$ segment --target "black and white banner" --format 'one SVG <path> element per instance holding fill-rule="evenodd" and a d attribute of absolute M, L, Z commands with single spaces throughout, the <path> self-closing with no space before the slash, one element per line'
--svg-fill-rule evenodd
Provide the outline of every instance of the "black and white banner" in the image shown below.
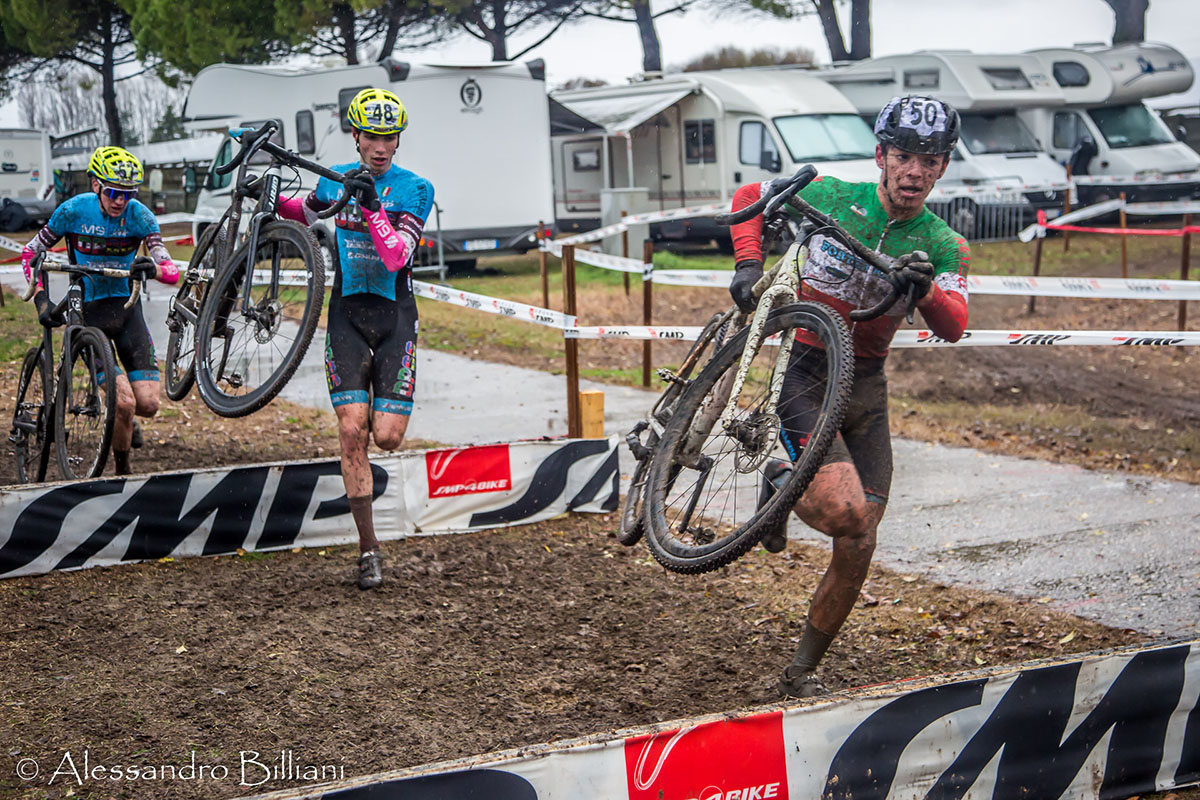
<path fill-rule="evenodd" d="M 0 490 L 0 578 L 161 558 L 231 554 L 238 551 L 324 546 L 357 542 L 337 459 L 96 480 Z M 615 437 L 607 440 L 550 440 L 401 453 L 373 460 L 375 526 L 381 539 L 532 523 L 570 511 L 607 512 L 618 507 L 618 463 Z"/>
<path fill-rule="evenodd" d="M 617 800 L 883 800 L 887 798 L 1026 798 L 1076 800 L 1128 797 L 1200 782 L 1200 642 L 1075 657 L 1024 667 L 904 682 L 845 693 L 826 701 L 719 715 L 543 745 L 258 796 L 262 800 L 367 800 L 372 797 L 417 800 L 452 797 L 527 800 L 588 797 Z"/>

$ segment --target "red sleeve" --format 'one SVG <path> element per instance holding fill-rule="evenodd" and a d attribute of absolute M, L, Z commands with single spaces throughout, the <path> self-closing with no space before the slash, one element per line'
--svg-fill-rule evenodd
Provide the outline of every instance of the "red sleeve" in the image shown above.
<path fill-rule="evenodd" d="M 762 250 L 763 218 L 761 214 L 749 220 L 732 226 L 731 232 L 736 262 L 756 260 L 761 264 L 763 257 Z M 737 189 L 732 200 L 732 211 L 738 211 L 751 205 L 761 199 L 761 183 L 756 183 L 741 186 Z"/>
<path fill-rule="evenodd" d="M 957 342 L 962 336 L 968 323 L 968 307 L 966 298 L 957 292 L 945 290 L 935 283 L 928 294 L 918 304 L 922 316 L 934 334 L 941 338 L 951 342 Z"/>

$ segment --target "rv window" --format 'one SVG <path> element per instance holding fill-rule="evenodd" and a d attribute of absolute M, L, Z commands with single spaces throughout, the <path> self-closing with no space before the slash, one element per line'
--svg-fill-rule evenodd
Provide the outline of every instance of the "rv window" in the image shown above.
<path fill-rule="evenodd" d="M 1088 113 L 1099 128 L 1108 145 L 1115 149 L 1176 142 L 1175 138 L 1162 120 L 1142 103 L 1119 106 L 1109 106 L 1089 109 Z"/>
<path fill-rule="evenodd" d="M 315 130 L 313 114 L 311 110 L 301 110 L 296 113 L 295 119 L 297 140 L 296 145 L 300 154 L 307 155 L 314 154 L 316 150 L 315 145 Z"/>
<path fill-rule="evenodd" d="M 1055 149 L 1071 149 L 1075 147 L 1082 133 L 1082 126 L 1081 121 L 1075 112 L 1055 112 L 1053 120 L 1052 144 Z"/>
<path fill-rule="evenodd" d="M 593 148 L 581 150 L 573 150 L 572 155 L 573 169 L 577 172 L 598 171 L 600 168 L 600 151 L 598 146 Z"/>
<path fill-rule="evenodd" d="M 905 71 L 904 76 L 904 85 L 906 89 L 935 89 L 939 87 L 940 79 L 940 72 L 936 69 L 931 70 L 921 70 Z"/>
<path fill-rule="evenodd" d="M 1030 89 L 1031 85 L 1022 71 L 1018 68 L 981 68 L 982 72 L 994 89 L 999 90 L 1011 90 Z"/>
<path fill-rule="evenodd" d="M 778 150 L 764 123 L 753 121 L 741 122 L 740 130 L 739 151 L 739 161 L 743 164 L 758 167 L 762 162 L 762 156 L 766 154 L 778 157 Z"/>
<path fill-rule="evenodd" d="M 1088 85 L 1090 81 L 1090 76 L 1086 68 L 1078 62 L 1068 61 L 1059 61 L 1052 64 L 1052 73 L 1057 83 L 1063 87 L 1083 87 Z"/>
<path fill-rule="evenodd" d="M 364 89 L 372 88 L 368 86 L 357 86 L 359 87 L 346 88 L 339 91 L 338 96 L 338 113 L 341 125 L 341 129 L 345 132 L 350 132 L 352 129 L 349 123 L 347 114 L 350 103 L 357 94 Z"/>
<path fill-rule="evenodd" d="M 971 153 L 976 154 L 1023 153 L 1040 151 L 1040 147 L 1028 129 L 1019 119 L 1013 111 L 1004 113 L 965 113 L 961 115 L 961 139 Z"/>
<path fill-rule="evenodd" d="M 871 129 L 862 118 L 854 114 L 815 114 L 774 118 L 776 128 L 791 156 L 793 162 L 802 163 L 813 161 L 835 161 L 870 158 L 874 157 L 876 140 Z"/>
<path fill-rule="evenodd" d="M 699 163 L 716 163 L 715 131 L 715 124 L 713 120 L 695 120 L 684 122 L 686 162 L 690 164 Z"/>
<path fill-rule="evenodd" d="M 232 181 L 233 173 L 221 175 L 217 173 L 216 169 L 229 163 L 233 157 L 233 143 L 231 139 L 226 138 L 220 148 L 210 167 L 206 182 L 206 188 L 210 190 L 218 190 L 227 187 Z"/>

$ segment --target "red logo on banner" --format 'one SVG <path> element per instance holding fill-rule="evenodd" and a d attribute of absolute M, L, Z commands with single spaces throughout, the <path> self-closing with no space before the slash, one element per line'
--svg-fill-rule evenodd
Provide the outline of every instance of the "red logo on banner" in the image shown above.
<path fill-rule="evenodd" d="M 505 491 L 511 488 L 511 477 L 508 444 L 502 444 L 469 448 L 429 451 L 425 454 L 429 496 L 433 498 L 450 497 L 466 494 L 499 491 Z"/>
<path fill-rule="evenodd" d="M 677 731 L 630 739 L 624 742 L 629 800 L 781 800 L 788 797 L 781 712 L 773 712 L 743 719 L 711 723 Z"/>

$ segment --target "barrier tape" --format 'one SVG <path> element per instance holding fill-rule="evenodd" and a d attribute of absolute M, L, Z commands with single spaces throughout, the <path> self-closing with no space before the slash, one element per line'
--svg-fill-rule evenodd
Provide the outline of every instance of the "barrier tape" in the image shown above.
<path fill-rule="evenodd" d="M 607 269 L 641 275 L 643 280 L 648 280 L 653 270 L 653 265 L 644 263 L 640 260 L 622 257 L 585 249 L 575 249 L 575 259 L 580 262 Z M 562 258 L 563 241 L 545 240 L 540 248 L 560 259 Z"/>
<path fill-rule="evenodd" d="M 1138 235 L 1179 235 L 1200 232 L 1200 227 L 1190 226 L 1178 229 L 1155 229 L 1150 233 L 1138 233 L 1147 229 L 1133 229 L 1111 228 L 1098 229 L 1070 227 L 1073 223 L 1101 216 L 1124 209 L 1126 213 L 1141 216 L 1200 214 L 1200 201 L 1190 200 L 1130 203 L 1117 198 L 1075 210 L 1059 217 L 1052 223 L 1044 221 L 1043 215 L 1039 212 L 1039 222 L 1029 226 L 1018 234 L 1019 241 L 1027 243 L 1035 238 L 1043 238 L 1048 229 L 1097 233 L 1108 233 Z"/>
<path fill-rule="evenodd" d="M 413 290 L 415 295 L 437 301 L 533 323 L 561 330 L 575 328 L 577 321 L 576 317 L 556 311 L 516 302 L 463 291 L 418 281 L 413 281 Z"/>
<path fill-rule="evenodd" d="M 1200 233 L 1200 226 L 1188 226 L 1178 229 L 1087 227 L 1054 223 L 1048 223 L 1045 228 L 1051 230 L 1112 235 L 1174 237 L 1180 237 L 1186 234 Z"/>
<path fill-rule="evenodd" d="M 1102 176 L 1073 176 L 1072 181 L 1077 185 L 1124 185 L 1137 186 L 1152 183 L 1170 184 L 1200 182 L 1200 171 L 1151 176 L 1140 178 L 1128 175 Z"/>

